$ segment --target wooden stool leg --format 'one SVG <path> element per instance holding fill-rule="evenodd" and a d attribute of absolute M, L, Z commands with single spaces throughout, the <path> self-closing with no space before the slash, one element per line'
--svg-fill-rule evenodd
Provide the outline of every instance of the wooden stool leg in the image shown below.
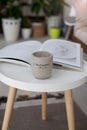
<path fill-rule="evenodd" d="M 47 108 L 47 93 L 43 92 L 42 95 L 42 120 L 46 120 Z"/>
<path fill-rule="evenodd" d="M 75 124 L 74 111 L 73 101 L 72 94 L 72 90 L 68 90 L 64 92 L 65 98 L 66 110 L 67 114 L 68 126 L 69 130 L 75 130 Z"/>
<path fill-rule="evenodd" d="M 66 33 L 65 40 L 68 40 L 69 39 L 72 28 L 72 26 L 69 26 Z"/>
<path fill-rule="evenodd" d="M 4 118 L 2 128 L 2 130 L 8 130 L 9 125 L 11 117 L 13 107 L 16 94 L 17 89 L 12 87 L 10 87 L 9 94 L 8 93 L 8 98 L 7 102 L 6 107 Z"/>

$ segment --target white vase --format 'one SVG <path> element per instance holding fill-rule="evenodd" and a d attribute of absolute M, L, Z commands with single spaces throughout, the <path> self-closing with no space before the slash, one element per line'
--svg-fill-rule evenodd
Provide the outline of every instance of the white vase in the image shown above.
<path fill-rule="evenodd" d="M 21 19 L 2 19 L 2 26 L 5 39 L 7 42 L 15 42 L 18 38 L 20 30 Z"/>
<path fill-rule="evenodd" d="M 22 33 L 21 31 L 23 39 L 28 39 L 31 35 L 31 28 L 22 28 Z"/>

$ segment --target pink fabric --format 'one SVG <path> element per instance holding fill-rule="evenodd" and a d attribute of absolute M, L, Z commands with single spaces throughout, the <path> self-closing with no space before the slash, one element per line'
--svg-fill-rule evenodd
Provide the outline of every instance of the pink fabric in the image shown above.
<path fill-rule="evenodd" d="M 73 0 L 73 3 L 76 11 L 77 17 L 87 17 L 87 0 Z"/>
<path fill-rule="evenodd" d="M 74 30 L 74 35 L 78 38 L 83 42 L 86 44 L 87 44 L 87 0 L 73 0 L 73 4 L 76 11 L 76 22 Z"/>

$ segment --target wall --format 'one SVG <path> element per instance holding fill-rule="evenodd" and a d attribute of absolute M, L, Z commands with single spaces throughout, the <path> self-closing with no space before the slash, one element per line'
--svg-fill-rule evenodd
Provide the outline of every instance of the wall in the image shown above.
<path fill-rule="evenodd" d="M 64 17 L 68 16 L 69 14 L 70 8 L 69 7 L 65 7 L 64 10 Z M 72 0 L 65 0 L 65 2 L 69 4 L 71 7 L 72 3 Z"/>

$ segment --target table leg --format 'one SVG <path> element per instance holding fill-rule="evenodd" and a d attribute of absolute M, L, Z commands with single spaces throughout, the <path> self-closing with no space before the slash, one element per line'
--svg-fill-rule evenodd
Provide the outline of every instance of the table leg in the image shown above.
<path fill-rule="evenodd" d="M 42 120 L 46 120 L 47 108 L 47 94 L 48 93 L 44 92 L 42 94 Z"/>
<path fill-rule="evenodd" d="M 8 130 L 9 125 L 11 117 L 13 107 L 16 94 L 17 90 L 16 88 L 10 87 L 9 91 L 8 98 L 7 102 L 6 107 L 4 118 L 2 128 L 2 130 Z"/>
<path fill-rule="evenodd" d="M 69 130 L 75 130 L 75 124 L 74 111 L 73 101 L 72 94 L 72 90 L 67 90 L 64 92 L 65 98 L 66 110 L 67 114 L 68 126 Z"/>

